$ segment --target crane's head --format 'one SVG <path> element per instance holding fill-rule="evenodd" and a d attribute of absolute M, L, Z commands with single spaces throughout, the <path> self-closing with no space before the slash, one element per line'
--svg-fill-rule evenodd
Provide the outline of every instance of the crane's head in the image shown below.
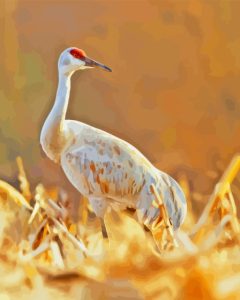
<path fill-rule="evenodd" d="M 84 51 L 80 49 L 75 47 L 72 47 L 67 49 L 62 52 L 59 58 L 58 65 L 59 71 L 63 73 L 70 74 L 78 70 L 82 70 L 96 67 L 101 68 L 106 71 L 111 72 L 112 70 L 108 67 L 103 64 L 96 61 L 88 57 Z"/>

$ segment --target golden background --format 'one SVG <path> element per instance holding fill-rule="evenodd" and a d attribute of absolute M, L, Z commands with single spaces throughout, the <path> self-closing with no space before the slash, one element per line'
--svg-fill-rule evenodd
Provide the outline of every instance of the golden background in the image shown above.
<path fill-rule="evenodd" d="M 57 62 L 60 52 L 71 45 L 84 49 L 89 56 L 104 63 L 113 69 L 113 73 L 106 73 L 99 70 L 91 70 L 75 74 L 72 80 L 71 98 L 68 113 L 68 118 L 82 121 L 108 131 L 134 144 L 158 167 L 178 179 L 184 174 L 187 176 L 196 204 L 199 194 L 208 195 L 233 155 L 239 151 L 240 138 L 240 1 L 158 1 L 152 0 L 124 1 L 26 1 L 0 0 L 0 7 L 0 164 L 0 177 L 11 182 L 16 180 L 17 169 L 15 163 L 15 156 L 22 155 L 31 182 L 36 183 L 40 181 L 48 185 L 57 184 L 71 190 L 76 195 L 59 167 L 46 158 L 39 145 L 39 136 L 42 125 L 53 103 L 57 85 Z"/>

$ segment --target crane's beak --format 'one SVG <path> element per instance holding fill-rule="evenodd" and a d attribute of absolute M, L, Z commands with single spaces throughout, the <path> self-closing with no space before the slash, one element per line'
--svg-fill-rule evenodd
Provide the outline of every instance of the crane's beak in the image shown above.
<path fill-rule="evenodd" d="M 92 59 L 88 57 L 85 57 L 84 62 L 85 60 L 85 65 L 91 67 L 97 67 L 101 68 L 106 71 L 111 72 L 113 71 L 108 67 L 107 66 Z"/>

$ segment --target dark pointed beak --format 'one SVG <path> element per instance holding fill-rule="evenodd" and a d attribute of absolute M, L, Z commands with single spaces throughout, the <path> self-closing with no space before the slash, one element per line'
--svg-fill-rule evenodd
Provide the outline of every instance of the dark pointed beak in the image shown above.
<path fill-rule="evenodd" d="M 107 66 L 92 59 L 88 57 L 85 57 L 84 62 L 85 60 L 85 65 L 91 67 L 96 67 L 104 69 L 105 71 L 112 72 L 112 70 L 108 67 Z"/>

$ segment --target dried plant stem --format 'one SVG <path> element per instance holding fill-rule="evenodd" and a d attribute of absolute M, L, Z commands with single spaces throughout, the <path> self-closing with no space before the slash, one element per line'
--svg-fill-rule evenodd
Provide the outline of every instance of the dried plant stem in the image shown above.
<path fill-rule="evenodd" d="M 47 202 L 47 203 L 51 209 L 55 211 L 56 215 L 62 217 L 60 218 L 64 220 L 67 217 L 68 213 L 66 209 L 63 207 L 61 207 L 55 202 L 51 199 L 49 198 Z"/>
<path fill-rule="evenodd" d="M 57 242 L 55 241 L 51 241 L 50 243 L 50 247 L 52 252 L 54 264 L 59 268 L 62 269 L 64 269 L 65 265 L 64 267 L 64 262 L 62 257 L 60 249 Z"/>
<path fill-rule="evenodd" d="M 35 257 L 43 253 L 49 249 L 49 239 L 47 239 L 39 245 L 39 247 L 32 251 L 26 254 L 22 254 L 20 251 L 19 257 L 21 261 L 25 261 L 25 262 L 29 261 Z"/>
<path fill-rule="evenodd" d="M 30 225 L 36 216 L 39 211 L 40 207 L 40 203 L 38 202 L 36 202 L 33 208 L 32 214 L 31 215 L 28 221 L 29 226 Z"/>
<path fill-rule="evenodd" d="M 215 229 L 215 230 L 210 232 L 205 238 L 201 245 L 198 247 L 202 250 L 200 251 L 205 251 L 215 246 L 218 242 L 220 240 L 221 234 L 228 223 L 231 222 L 231 216 L 229 215 L 225 215 L 224 218 L 223 218 Z"/>
<path fill-rule="evenodd" d="M 23 164 L 22 158 L 19 155 L 16 159 L 17 164 L 19 172 L 18 178 L 20 182 L 20 190 L 21 190 L 23 195 L 27 201 L 30 201 L 32 197 L 30 189 L 30 185 L 28 179 L 27 179 Z"/>
<path fill-rule="evenodd" d="M 40 244 L 38 243 L 41 242 L 45 235 L 43 231 L 45 231 L 45 230 L 48 220 L 45 218 L 40 224 L 33 235 L 29 238 L 30 244 L 32 249 L 36 248 L 36 244 Z M 38 242 L 40 234 L 41 236 L 40 242 L 39 240 Z"/>
<path fill-rule="evenodd" d="M 7 194 L 7 196 L 13 200 L 18 204 L 20 204 L 30 210 L 32 210 L 32 208 L 28 202 L 26 200 L 22 194 L 13 187 L 7 183 L 1 180 L 0 181 L 0 192 L 3 192 Z"/>
<path fill-rule="evenodd" d="M 159 248 L 159 241 L 163 241 L 162 242 L 163 245 L 164 240 L 166 241 L 164 242 L 169 242 L 173 244 L 173 246 L 177 247 L 179 245 L 178 244 L 174 236 L 172 224 L 171 224 L 169 219 L 167 210 L 166 209 L 162 199 L 159 194 L 154 185 L 151 185 L 152 189 L 159 207 L 160 213 L 160 215 L 162 219 L 164 224 L 163 228 L 161 228 L 158 226 L 152 231 L 154 239 L 157 243 L 157 244 Z M 162 244 L 160 248 L 159 251 L 163 250 L 164 247 Z M 166 233 L 166 238 L 164 238 L 164 230 Z"/>
<path fill-rule="evenodd" d="M 232 228 L 234 232 L 238 238 L 239 239 L 240 228 L 238 219 L 237 214 L 237 210 L 233 195 L 231 190 L 229 186 L 229 191 L 227 195 L 231 209 L 232 217 L 231 221 L 232 227 Z"/>
<path fill-rule="evenodd" d="M 59 222 L 56 218 L 52 217 L 50 217 L 51 219 L 54 223 L 57 228 L 64 233 L 69 240 L 79 249 L 86 255 L 87 251 L 87 249 L 82 241 L 77 239 L 68 231 L 67 227 Z"/>
<path fill-rule="evenodd" d="M 212 214 L 216 209 L 218 205 L 220 200 L 223 199 L 226 194 L 229 190 L 229 186 L 232 182 L 236 176 L 240 169 L 240 155 L 236 155 L 232 160 L 219 182 L 216 186 L 206 206 L 205 207 L 203 212 L 198 221 L 192 229 L 190 235 L 195 235 L 207 222 L 207 221 Z"/>

